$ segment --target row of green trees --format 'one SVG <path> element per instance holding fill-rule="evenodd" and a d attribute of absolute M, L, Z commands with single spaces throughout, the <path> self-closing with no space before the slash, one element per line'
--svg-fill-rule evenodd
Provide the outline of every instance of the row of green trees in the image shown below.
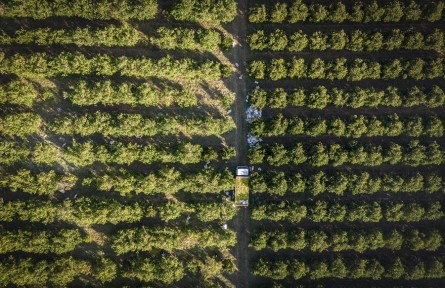
<path fill-rule="evenodd" d="M 45 142 L 39 143 L 33 147 L 26 146 L 17 142 L 7 141 L 0 141 L 0 164 L 11 165 L 26 159 L 37 164 L 53 164 L 64 160 L 78 166 L 84 166 L 93 164 L 95 162 L 125 164 L 130 164 L 137 161 L 147 164 L 159 162 L 166 163 L 174 163 L 189 164 L 220 159 L 227 160 L 235 156 L 235 151 L 234 147 L 224 147 L 220 149 L 216 149 L 186 142 L 181 142 L 173 145 L 167 146 L 156 145 L 152 144 L 142 145 L 134 143 L 125 144 L 121 142 L 115 142 L 109 145 L 95 145 L 91 142 L 87 142 L 79 143 L 75 142 L 62 148 L 53 145 Z"/>
<path fill-rule="evenodd" d="M 265 136 L 269 137 L 274 136 L 292 135 L 317 136 L 326 134 L 338 137 L 350 137 L 355 138 L 366 137 L 385 136 L 394 137 L 402 135 L 406 135 L 412 137 L 426 136 L 431 137 L 439 137 L 443 136 L 444 127 L 441 119 L 435 116 L 429 116 L 425 117 L 416 115 L 410 116 L 404 119 L 395 113 L 381 117 L 360 115 L 354 115 L 338 117 L 329 119 L 324 119 L 320 117 L 295 117 L 289 118 L 280 113 L 276 116 L 271 118 L 260 118 L 254 119 L 250 126 L 250 133 L 255 136 Z"/>
<path fill-rule="evenodd" d="M 179 0 L 174 6 L 170 13 L 175 20 L 184 21 L 201 21 L 217 23 L 227 23 L 233 21 L 237 14 L 237 4 L 235 0 L 203 0 Z"/>
<path fill-rule="evenodd" d="M 12 136 L 23 137 L 40 132 L 43 125 L 43 121 L 39 115 L 32 113 L 17 113 L 15 114 L 7 114 L 0 117 L 0 134 L 3 134 L 5 136 Z"/>
<path fill-rule="evenodd" d="M 222 272 L 232 273 L 236 270 L 235 265 L 232 259 L 224 258 L 220 260 L 214 257 L 199 255 L 191 255 L 195 257 L 189 257 L 181 261 L 176 257 L 171 256 L 159 258 L 148 258 L 138 257 L 126 263 L 124 262 L 121 269 L 121 274 L 123 277 L 144 282 L 159 282 L 169 284 L 181 280 L 186 274 L 200 277 L 205 280 L 220 276 Z"/>
<path fill-rule="evenodd" d="M 415 251 L 425 250 L 428 251 L 437 251 L 441 246 L 442 238 L 441 233 L 437 230 L 433 230 L 422 232 L 417 229 L 401 230 L 394 229 L 386 231 L 381 229 L 353 230 L 343 230 L 325 231 L 317 229 L 309 230 L 299 228 L 297 229 L 283 231 L 279 230 L 270 231 L 262 230 L 254 232 L 250 240 L 249 246 L 255 250 L 270 249 L 276 252 L 283 249 L 304 250 L 308 249 L 313 252 L 320 252 L 328 250 L 336 252 L 351 250 L 361 253 L 368 250 L 386 249 L 393 250 L 399 250 L 406 248 Z"/>
<path fill-rule="evenodd" d="M 72 257 L 60 257 L 50 260 L 38 260 L 30 258 L 14 258 L 12 256 L 0 262 L 0 285 L 5 287 L 9 285 L 26 286 L 37 286 L 42 287 L 51 286 L 66 287 L 69 283 L 73 282 L 76 277 L 83 276 L 90 276 L 96 279 L 102 283 L 112 281 L 116 276 L 117 265 L 110 260 L 104 258 L 94 261 L 79 260 Z"/>
<path fill-rule="evenodd" d="M 57 190 L 69 190 L 77 183 L 77 177 L 72 174 L 59 174 L 52 170 L 48 172 L 40 172 L 36 174 L 32 173 L 30 170 L 25 169 L 21 169 L 14 173 L 0 173 L 1 178 L 0 183 L 0 188 L 9 188 L 12 192 L 21 191 L 27 193 L 39 195 L 54 195 Z"/>
<path fill-rule="evenodd" d="M 114 57 L 104 54 L 97 54 L 91 57 L 79 52 L 64 52 L 54 55 L 49 55 L 45 53 L 21 54 L 16 54 L 9 56 L 5 56 L 4 53 L 0 53 L 0 74 L 14 74 L 26 77 L 39 77 L 43 78 L 60 75 L 65 76 L 72 74 L 83 75 L 104 75 L 108 76 L 115 75 L 142 78 L 150 77 L 169 78 L 203 79 L 215 79 L 230 76 L 232 68 L 215 61 L 208 60 L 201 62 L 189 58 L 177 59 L 167 56 L 156 60 L 151 58 L 143 57 L 128 57 L 126 56 Z"/>
<path fill-rule="evenodd" d="M 353 141 L 343 145 L 336 143 L 324 144 L 320 142 L 313 144 L 296 143 L 291 147 L 285 148 L 282 144 L 277 144 L 267 147 L 256 145 L 249 150 L 249 155 L 250 163 L 255 164 L 260 164 L 266 161 L 269 165 L 276 166 L 280 166 L 289 164 L 296 165 L 305 163 L 316 167 L 329 165 L 338 166 L 345 164 L 362 165 L 372 167 L 387 164 L 393 165 L 400 164 L 416 167 L 420 165 L 439 165 L 445 162 L 445 150 L 435 141 L 427 145 L 423 145 L 417 140 L 412 140 L 408 144 L 403 146 L 396 143 L 392 142 L 386 147 L 376 144 L 363 144 Z"/>
<path fill-rule="evenodd" d="M 313 22 L 311 23 L 327 22 L 340 23 L 348 21 L 358 23 L 381 22 L 420 21 L 436 22 L 442 19 L 445 3 L 442 1 L 430 1 L 427 3 L 420 3 L 412 0 L 408 3 L 396 0 L 384 4 L 380 4 L 376 1 L 364 3 L 360 1 L 355 1 L 346 5 L 339 1 L 334 2 L 330 4 L 312 3 L 306 3 L 301 0 L 295 0 L 289 6 L 287 3 L 281 2 L 266 6 L 265 4 L 255 6 L 250 9 L 248 18 L 251 23 L 261 23 L 265 22 L 282 23 Z"/>
<path fill-rule="evenodd" d="M 27 107 L 32 107 L 34 103 L 40 101 L 53 97 L 53 93 L 48 90 L 41 93 L 38 91 L 30 81 L 23 79 L 18 79 L 16 80 L 12 80 L 0 86 L 0 105 L 8 104 L 21 105 Z"/>
<path fill-rule="evenodd" d="M 93 28 L 87 25 L 85 28 L 65 29 L 39 28 L 31 30 L 23 28 L 15 31 L 13 35 L 8 34 L 4 30 L 0 30 L 0 44 L 6 45 L 19 44 L 33 44 L 41 46 L 60 45 L 72 44 L 80 47 L 85 46 L 102 46 L 111 47 L 118 46 L 123 47 L 134 46 L 138 44 L 146 45 L 150 43 L 161 49 L 176 50 L 174 49 L 189 50 L 215 51 L 221 48 L 228 48 L 231 43 L 231 39 L 225 39 L 220 32 L 210 29 L 192 29 L 179 27 L 173 28 L 159 27 L 153 35 L 149 35 L 149 41 L 145 41 L 143 33 L 128 25 L 116 26 L 112 24 L 101 28 Z"/>
<path fill-rule="evenodd" d="M 169 284 L 180 280 L 184 277 L 186 272 L 183 264 L 177 257 L 173 256 L 172 257 L 152 258 L 154 259 L 146 258 L 137 258 L 131 261 L 125 265 L 121 274 L 124 278 L 134 279 L 145 282 L 156 281 Z"/>
<path fill-rule="evenodd" d="M 296 193 L 308 193 L 315 195 L 326 192 L 341 195 L 348 191 L 353 195 L 366 194 L 372 194 L 380 192 L 403 193 L 409 193 L 422 192 L 433 193 L 437 192 L 444 193 L 444 183 L 442 177 L 437 174 L 431 174 L 423 175 L 419 173 L 411 174 L 394 174 L 372 175 L 367 172 L 356 173 L 346 172 L 334 172 L 334 173 L 319 171 L 305 176 L 300 173 L 296 173 L 287 175 L 283 172 L 272 172 L 264 173 L 252 172 L 250 179 L 250 184 L 254 193 L 267 193 L 283 195 L 287 192 Z"/>
<path fill-rule="evenodd" d="M 7 253 L 21 251 L 28 253 L 38 253 L 45 254 L 50 253 L 61 254 L 69 252 L 75 249 L 80 244 L 92 241 L 87 237 L 83 236 L 78 229 L 58 229 L 57 231 L 51 230 L 21 230 L 23 229 L 10 230 L 0 229 L 0 240 L 2 244 L 0 247 L 0 253 Z"/>
<path fill-rule="evenodd" d="M 64 98 L 69 100 L 74 104 L 82 106 L 100 104 L 108 106 L 123 104 L 134 106 L 140 105 L 145 106 L 163 106 L 168 107 L 174 105 L 181 107 L 190 107 L 198 105 L 198 97 L 191 89 L 182 87 L 178 88 L 169 85 L 162 87 L 155 87 L 149 83 L 137 84 L 128 83 L 116 84 L 109 80 L 93 82 L 81 80 L 70 86 L 68 90 L 63 92 Z"/>
<path fill-rule="evenodd" d="M 198 144 L 182 143 L 168 146 L 164 145 L 151 145 L 153 144 L 144 145 L 133 143 L 126 144 L 119 142 L 109 145 L 95 145 L 91 142 L 86 142 L 82 143 L 75 143 L 71 146 L 66 146 L 63 151 L 62 157 L 69 162 L 79 166 L 83 166 L 90 165 L 96 162 L 106 163 L 129 164 L 138 161 L 142 163 L 149 164 L 158 162 L 165 163 L 174 163 L 189 164 L 220 159 L 227 160 L 235 156 L 235 151 L 234 147 L 225 147 L 219 150 L 209 147 L 204 147 Z"/>
<path fill-rule="evenodd" d="M 92 20 L 99 19 L 107 20 L 110 19 L 127 20 L 131 19 L 146 20 L 155 18 L 158 11 L 158 5 L 156 0 L 98 0 L 94 1 L 82 0 L 61 0 L 57 1 L 45 0 L 15 0 L 3 3 L 0 12 L 0 17 L 27 17 L 35 19 L 45 19 L 51 17 L 78 17 Z"/>
<path fill-rule="evenodd" d="M 93 197 L 82 197 L 75 199 L 67 199 L 61 203 L 57 203 L 47 200 L 32 199 L 19 201 L 13 201 L 5 202 L 3 198 L 0 198 L 0 215 L 3 222 L 11 222 L 16 220 L 47 224 L 62 221 L 73 223 L 80 226 L 99 225 L 109 223 L 113 224 L 122 223 L 133 223 L 145 218 L 159 217 L 162 221 L 167 222 L 188 214 L 192 215 L 202 222 L 224 222 L 228 221 L 234 217 L 236 213 L 235 208 L 228 202 L 176 202 L 170 201 L 155 205 L 150 202 L 142 200 L 138 200 L 138 202 L 130 202 L 122 203 L 114 199 L 103 197 L 91 196 Z"/>
<path fill-rule="evenodd" d="M 116 173 L 109 173 L 100 175 L 96 175 L 91 178 L 87 178 L 83 180 L 83 185 L 92 185 L 102 191 L 108 191 L 112 190 L 119 193 L 124 196 L 134 194 L 152 194 L 156 193 L 173 194 L 182 191 L 194 193 L 217 193 L 229 190 L 233 190 L 234 180 L 232 173 L 227 169 L 220 171 L 210 168 L 196 172 L 180 173 L 177 169 L 173 168 L 164 167 L 157 172 L 153 172 L 146 175 L 132 173 L 123 169 Z"/>
<path fill-rule="evenodd" d="M 157 214 L 151 205 L 141 205 L 137 203 L 130 203 L 122 204 L 113 199 L 105 198 L 90 197 L 88 198 L 80 198 L 72 200 L 66 200 L 61 203 L 55 203 L 51 201 L 45 200 L 32 199 L 20 201 L 10 201 L 6 202 L 0 197 L 0 201 L 2 221 L 6 222 L 10 222 L 18 220 L 23 221 L 46 224 L 53 223 L 57 221 L 64 221 L 74 223 L 81 226 L 88 225 L 109 223 L 114 224 L 125 222 L 131 223 L 138 221 L 144 217 L 153 217 Z"/>
<path fill-rule="evenodd" d="M 308 259 L 274 260 L 268 260 L 261 258 L 253 264 L 253 274 L 278 280 L 284 279 L 289 276 L 296 280 L 303 278 L 316 279 L 327 278 L 350 279 L 357 279 L 366 278 L 375 280 L 384 279 L 404 279 L 408 280 L 429 279 L 434 279 L 441 278 L 445 275 L 443 271 L 444 267 L 442 258 L 431 258 L 424 260 L 414 258 L 402 260 L 398 257 L 390 261 L 378 260 L 374 258 L 366 258 L 344 259 L 337 257 L 333 259 L 310 260 Z"/>
<path fill-rule="evenodd" d="M 139 114 L 113 114 L 98 112 L 69 117 L 60 118 L 49 124 L 51 131 L 58 134 L 67 135 L 77 134 L 83 136 L 97 134 L 101 134 L 105 136 L 125 136 L 129 137 L 134 136 L 153 136 L 157 134 L 170 135 L 176 135 L 180 133 L 188 135 L 199 135 L 203 136 L 216 135 L 221 135 L 230 131 L 235 127 L 233 119 L 228 117 L 222 118 L 215 118 L 210 116 L 189 118 L 180 116 L 173 117 L 160 115 L 155 118 L 150 118 L 144 117 Z M 0 131 L 4 130 L 2 129 L 0 125 Z M 11 134 L 14 132 L 7 131 Z M 18 128 L 21 126 L 13 126 Z M 30 119 L 26 118 L 27 122 Z"/>
<path fill-rule="evenodd" d="M 93 286 L 103 286 L 104 283 L 113 281 L 116 277 L 122 277 L 133 280 L 138 283 L 145 282 L 168 284 L 179 281 L 189 272 L 200 276 L 205 280 L 218 276 L 223 272 L 234 273 L 234 263 L 230 258 L 216 259 L 215 257 L 190 255 L 193 257 L 180 258 L 171 255 L 167 257 L 149 257 L 137 256 L 118 263 L 106 258 L 100 258 L 90 261 L 75 259 L 72 257 L 59 257 L 46 260 L 39 260 L 28 258 L 15 258 L 11 256 L 0 263 L 0 285 L 5 287 L 10 285 L 19 286 L 34 286 L 45 287 L 50 286 L 65 287 L 79 277 L 83 282 Z"/>
<path fill-rule="evenodd" d="M 216 230 L 189 228 L 167 228 L 143 227 L 141 228 L 119 230 L 110 240 L 110 244 L 113 249 L 118 255 L 134 251 L 150 251 L 154 249 L 162 249 L 170 251 L 178 249 L 183 250 L 195 248 L 214 248 L 225 249 L 234 245 L 236 241 L 236 236 L 233 231 L 220 229 Z M 0 253 L 7 253 L 20 251 L 30 253 L 39 253 L 44 254 L 48 253 L 63 254 L 71 251 L 75 249 L 77 245 L 92 241 L 88 237 L 82 236 L 79 230 L 75 229 L 61 229 L 56 231 L 44 230 L 8 230 L 0 229 L 0 239 L 2 242 L 0 249 Z"/>
<path fill-rule="evenodd" d="M 287 78 L 298 79 L 319 79 L 357 81 L 367 79 L 413 79 L 417 80 L 443 78 L 444 72 L 443 59 L 439 58 L 432 60 L 424 60 L 420 58 L 415 58 L 410 60 L 396 59 L 389 61 L 376 61 L 357 58 L 349 60 L 345 58 L 339 58 L 332 60 L 325 60 L 318 58 L 311 60 L 306 60 L 303 58 L 292 57 L 289 61 L 282 58 L 276 58 L 269 61 L 257 60 L 250 62 L 248 70 L 249 76 L 255 79 L 261 79 L 268 78 L 274 81 Z"/>
<path fill-rule="evenodd" d="M 129 137 L 134 136 L 153 136 L 157 134 L 170 135 L 176 135 L 180 133 L 188 135 L 199 135 L 203 136 L 216 135 L 221 135 L 232 130 L 235 126 L 232 118 L 227 117 L 218 119 L 209 116 L 192 118 L 182 117 L 169 117 L 145 118 L 138 114 L 111 114 L 99 112 L 93 113 L 61 118 L 56 119 L 54 122 L 46 124 L 52 132 L 64 135 L 71 135 L 76 134 L 84 136 L 99 134 L 118 137 L 125 136 Z M 0 135 L 23 137 L 40 132 L 43 125 L 43 121 L 39 115 L 32 113 L 17 113 L 0 117 Z"/>
<path fill-rule="evenodd" d="M 165 257 L 147 258 L 139 257 L 127 260 L 120 264 L 117 264 L 106 258 L 90 261 L 74 259 L 73 257 L 61 257 L 50 260 L 39 260 L 28 258 L 21 258 L 15 259 L 11 257 L 0 263 L 0 285 L 5 286 L 11 285 L 24 286 L 38 286 L 43 287 L 50 286 L 65 287 L 79 277 L 85 278 L 86 277 L 90 278 L 88 282 L 92 285 L 91 277 L 97 281 L 94 285 L 102 284 L 114 280 L 117 276 L 146 282 L 155 281 L 168 284 L 181 280 L 185 275 L 185 268 L 183 263 L 175 256 Z"/>
<path fill-rule="evenodd" d="M 424 33 L 413 30 L 404 30 L 396 29 L 386 32 L 369 32 L 362 30 L 356 30 L 347 33 L 343 30 L 328 32 L 317 31 L 310 34 L 305 33 L 301 30 L 288 34 L 282 30 L 278 29 L 273 32 L 267 33 L 263 30 L 258 30 L 248 36 L 249 49 L 262 51 L 265 50 L 298 52 L 306 49 L 317 51 L 323 51 L 328 49 L 337 50 L 362 51 L 397 50 L 397 49 L 416 50 L 430 50 L 443 51 L 445 46 L 443 31 L 438 29 L 428 33 Z"/>
<path fill-rule="evenodd" d="M 0 141 L 0 164 L 9 165 L 19 162 L 29 160 L 37 164 L 53 164 L 61 160 L 59 149 L 55 146 L 46 142 L 39 143 L 34 146 L 32 150 L 28 147 L 17 141 Z"/>
<path fill-rule="evenodd" d="M 151 43 L 161 49 L 176 50 L 174 49 L 185 50 L 191 50 L 210 51 L 214 52 L 222 48 L 228 49 L 228 44 L 231 44 L 231 39 L 226 39 L 221 33 L 216 30 L 208 29 L 193 29 L 180 27 L 176 28 L 159 27 L 153 37 L 150 37 L 150 43 Z"/>
<path fill-rule="evenodd" d="M 283 202 L 271 202 L 259 204 L 253 207 L 251 214 L 252 219 L 259 221 L 261 220 L 278 221 L 288 221 L 292 223 L 298 223 L 303 219 L 318 223 L 327 222 L 354 222 L 375 223 L 384 221 L 391 222 L 415 222 L 429 220 L 440 220 L 444 217 L 440 202 L 429 202 L 426 206 L 418 203 L 394 202 L 363 202 L 353 201 L 345 203 L 318 201 L 308 204 L 304 204 L 297 202 L 281 201 Z"/>
<path fill-rule="evenodd" d="M 110 25 L 103 28 L 92 28 L 88 26 L 84 28 L 65 29 L 38 28 L 33 30 L 23 29 L 18 30 L 11 36 L 0 29 L 0 44 L 6 45 L 19 44 L 32 44 L 42 46 L 73 44 L 80 47 L 85 46 L 105 46 L 109 47 L 118 46 L 134 46 L 143 39 L 139 31 L 136 29 L 128 25 L 117 26 L 113 25 Z"/>
<path fill-rule="evenodd" d="M 111 247 L 118 255 L 130 252 L 145 251 L 150 251 L 154 249 L 163 249 L 168 251 L 179 250 L 184 250 L 196 248 L 202 249 L 211 248 L 225 249 L 234 246 L 236 242 L 236 232 L 229 230 L 225 230 L 221 228 L 217 229 L 176 228 L 146 227 L 141 227 L 121 230 L 111 237 Z"/>
<path fill-rule="evenodd" d="M 395 107 L 402 107 L 425 106 L 432 108 L 437 108 L 445 105 L 445 93 L 442 88 L 436 85 L 431 86 L 431 88 L 421 88 L 417 86 L 413 86 L 405 89 L 400 89 L 393 86 L 389 86 L 383 90 L 372 87 L 368 88 L 356 87 L 350 89 L 334 88 L 331 89 L 321 85 L 309 89 L 299 88 L 288 91 L 282 88 L 278 88 L 271 90 L 256 89 L 251 91 L 249 95 L 249 100 L 250 104 L 257 108 L 261 109 L 265 107 L 278 108 L 283 108 L 288 106 L 303 107 L 314 109 L 323 109 L 330 105 L 337 107 L 357 108 L 364 107 L 378 107 L 382 106 Z"/>

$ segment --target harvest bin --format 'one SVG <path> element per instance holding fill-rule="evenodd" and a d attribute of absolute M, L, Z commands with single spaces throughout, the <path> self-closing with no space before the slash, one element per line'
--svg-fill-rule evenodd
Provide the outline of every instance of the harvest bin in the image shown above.
<path fill-rule="evenodd" d="M 245 166 L 239 166 L 236 168 L 235 197 L 235 205 L 238 206 L 248 206 L 249 198 L 249 167 Z"/>

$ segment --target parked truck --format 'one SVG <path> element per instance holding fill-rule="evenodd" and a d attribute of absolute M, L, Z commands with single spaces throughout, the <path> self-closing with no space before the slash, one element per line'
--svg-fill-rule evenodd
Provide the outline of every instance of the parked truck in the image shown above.
<path fill-rule="evenodd" d="M 249 167 L 245 166 L 237 166 L 236 170 L 235 189 L 235 205 L 238 206 L 248 206 L 249 200 Z"/>

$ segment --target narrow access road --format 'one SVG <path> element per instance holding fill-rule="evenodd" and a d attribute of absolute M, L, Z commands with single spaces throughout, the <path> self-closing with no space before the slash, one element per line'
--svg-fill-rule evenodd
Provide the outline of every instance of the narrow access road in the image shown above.
<path fill-rule="evenodd" d="M 233 57 L 233 64 L 238 63 L 238 69 L 239 73 L 236 73 L 231 80 L 236 96 L 234 106 L 234 117 L 236 125 L 236 143 L 237 161 L 238 165 L 247 165 L 247 155 L 248 151 L 247 138 L 247 125 L 245 116 L 245 112 L 247 104 L 245 101 L 247 93 L 246 81 L 247 81 L 247 35 L 247 0 L 238 0 L 238 12 L 237 16 L 232 24 L 231 33 L 238 43 L 233 49 L 232 53 Z M 249 207 L 239 207 L 235 221 L 236 225 L 237 239 L 236 254 L 238 271 L 235 279 L 237 288 L 247 288 L 249 276 L 248 250 L 249 234 Z"/>

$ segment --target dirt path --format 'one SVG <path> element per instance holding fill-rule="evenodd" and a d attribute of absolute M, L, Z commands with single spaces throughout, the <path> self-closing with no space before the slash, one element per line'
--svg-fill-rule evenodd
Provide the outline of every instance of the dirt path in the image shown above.
<path fill-rule="evenodd" d="M 231 80 L 236 96 L 234 107 L 234 116 L 237 128 L 236 137 L 236 141 L 237 161 L 238 165 L 243 165 L 247 164 L 247 153 L 248 149 L 246 136 L 247 134 L 247 125 L 245 119 L 245 113 L 246 105 L 245 98 L 247 94 L 246 80 L 247 76 L 246 70 L 247 48 L 246 38 L 247 28 L 247 0 L 238 0 L 238 14 L 232 25 L 231 33 L 236 39 L 238 43 L 233 49 L 232 57 L 233 63 L 238 63 L 238 67 L 239 73 L 236 73 Z M 248 208 L 238 208 L 237 218 L 235 219 L 237 235 L 237 245 L 235 250 L 238 267 L 237 275 L 235 279 L 236 283 L 234 283 L 237 288 L 248 287 L 248 277 L 249 273 L 248 258 L 247 252 L 248 248 L 249 231 L 248 230 L 249 212 Z"/>

